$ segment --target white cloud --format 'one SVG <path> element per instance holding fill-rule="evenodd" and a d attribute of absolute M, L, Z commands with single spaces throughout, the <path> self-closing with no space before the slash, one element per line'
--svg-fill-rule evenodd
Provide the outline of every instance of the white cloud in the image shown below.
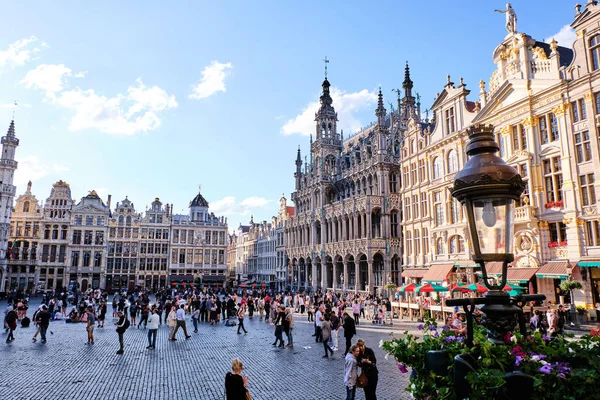
<path fill-rule="evenodd" d="M 366 89 L 356 92 L 348 93 L 342 90 L 332 87 L 331 94 L 333 105 L 337 112 L 339 121 L 338 125 L 338 129 L 344 129 L 351 133 L 359 130 L 363 126 L 356 116 L 355 113 L 372 105 L 377 102 L 377 95 L 375 91 L 371 92 Z M 315 132 L 315 114 L 321 105 L 317 100 L 311 102 L 304 108 L 302 112 L 292 119 L 290 119 L 282 126 L 281 131 L 284 135 L 299 134 L 307 136 Z"/>
<path fill-rule="evenodd" d="M 574 29 L 568 24 L 560 29 L 557 33 L 546 38 L 545 41 L 546 43 L 550 43 L 553 39 L 557 41 L 559 45 L 564 47 L 571 48 L 573 44 L 576 39 L 576 33 Z"/>
<path fill-rule="evenodd" d="M 107 97 L 97 93 L 93 88 L 85 90 L 78 87 L 71 90 L 65 90 L 66 79 L 70 77 L 83 77 L 86 71 L 74 74 L 71 69 L 62 64 L 57 65 L 43 64 L 28 72 L 22 82 L 28 87 L 44 91 L 47 100 L 71 110 L 75 113 L 70 122 L 69 129 L 75 131 L 86 129 L 96 129 L 104 133 L 128 135 L 154 130 L 160 126 L 159 112 L 167 109 L 174 108 L 178 106 L 174 95 L 170 95 L 164 90 L 157 86 L 148 87 L 138 78 L 135 85 L 129 87 L 126 94 L 118 94 L 112 97 Z"/>
<path fill-rule="evenodd" d="M 214 202 L 210 204 L 210 210 L 217 215 L 223 215 L 227 216 L 236 215 L 250 215 L 257 210 L 261 209 L 271 203 L 271 201 L 261 197 L 249 197 L 239 202 L 238 203 L 234 196 L 227 196 L 222 199 Z"/>
<path fill-rule="evenodd" d="M 160 126 L 160 119 L 157 113 L 167 109 L 174 108 L 178 106 L 174 95 L 170 95 L 158 86 L 148 87 L 143 84 L 142 80 L 138 79 L 135 86 L 130 86 L 127 90 L 127 95 L 119 94 L 110 98 L 97 94 L 94 89 L 83 90 L 79 88 L 60 93 L 55 102 L 76 112 L 69 125 L 70 130 L 75 131 L 93 128 L 105 133 L 128 135 L 154 130 Z"/>
<path fill-rule="evenodd" d="M 27 88 L 32 88 L 45 91 L 45 95 L 49 98 L 54 98 L 55 94 L 63 90 L 65 83 L 65 78 L 72 76 L 72 70 L 63 64 L 42 64 L 27 72 L 21 83 L 24 83 Z"/>
<path fill-rule="evenodd" d="M 232 62 L 224 63 L 220 63 L 217 61 L 212 61 L 210 65 L 205 67 L 201 72 L 202 76 L 201 80 L 197 84 L 192 86 L 192 92 L 188 97 L 192 99 L 201 99 L 206 98 L 218 92 L 226 92 L 225 79 L 231 74 Z"/>
<path fill-rule="evenodd" d="M 33 59 L 32 54 L 40 51 L 40 47 L 34 47 L 32 44 L 38 40 L 34 35 L 28 38 L 19 40 L 9 45 L 6 50 L 0 50 L 0 68 L 5 66 L 12 67 L 23 65 L 27 62 Z M 42 47 L 47 45 L 42 43 Z"/>
<path fill-rule="evenodd" d="M 80 72 L 79 72 L 73 75 L 73 77 L 78 78 L 84 78 L 88 71 L 82 71 Z"/>
<path fill-rule="evenodd" d="M 14 184 L 17 186 L 25 186 L 30 179 L 33 183 L 34 182 L 48 175 L 57 175 L 69 171 L 69 168 L 65 166 L 56 164 L 50 165 L 46 164 L 34 155 L 29 155 L 21 158 L 17 158 L 18 163 L 18 167 L 15 173 Z"/>

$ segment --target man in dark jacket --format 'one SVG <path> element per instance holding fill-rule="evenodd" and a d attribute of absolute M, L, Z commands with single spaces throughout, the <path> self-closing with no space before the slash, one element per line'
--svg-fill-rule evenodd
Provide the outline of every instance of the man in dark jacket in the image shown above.
<path fill-rule="evenodd" d="M 121 311 L 119 311 L 118 314 L 118 320 L 115 324 L 117 327 L 116 331 L 119 337 L 119 341 L 120 349 L 115 353 L 120 355 L 124 353 L 124 333 L 128 327 L 129 323 L 127 319 L 125 314 Z"/>
<path fill-rule="evenodd" d="M 48 307 L 44 304 L 41 311 L 37 313 L 36 317 L 36 321 L 40 328 L 41 339 L 42 343 L 46 343 L 46 333 L 49 326 L 49 323 L 53 316 L 48 312 Z"/>
<path fill-rule="evenodd" d="M 347 354 L 352 344 L 351 342 L 352 338 L 356 333 L 355 323 L 353 318 L 350 317 L 348 313 L 344 312 L 343 315 L 343 320 L 344 336 L 346 340 L 346 346 L 344 356 Z"/>

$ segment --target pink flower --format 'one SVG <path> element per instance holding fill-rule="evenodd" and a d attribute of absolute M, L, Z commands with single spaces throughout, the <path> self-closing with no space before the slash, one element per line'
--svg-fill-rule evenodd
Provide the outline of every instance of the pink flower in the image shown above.
<path fill-rule="evenodd" d="M 402 374 L 408 373 L 407 367 L 402 364 L 398 364 L 398 369 L 399 369 L 401 373 L 404 373 Z"/>

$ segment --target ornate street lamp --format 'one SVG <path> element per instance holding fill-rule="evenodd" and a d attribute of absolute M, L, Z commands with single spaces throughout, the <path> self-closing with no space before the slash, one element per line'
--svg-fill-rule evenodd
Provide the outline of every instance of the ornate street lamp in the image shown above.
<path fill-rule="evenodd" d="M 518 318 L 522 331 L 525 331 L 524 317 L 521 308 L 525 301 L 545 299 L 544 295 L 524 296 L 512 298 L 503 290 L 507 280 L 508 264 L 514 260 L 513 250 L 514 228 L 514 208 L 525 188 L 525 184 L 516 170 L 495 154 L 500 150 L 494 138 L 492 125 L 476 125 L 468 128 L 469 143 L 466 149 L 469 159 L 463 169 L 457 173 L 451 192 L 454 197 L 463 204 L 467 216 L 472 252 L 471 258 L 481 267 L 484 283 L 489 290 L 484 298 L 447 300 L 449 306 L 463 305 L 468 318 L 469 341 L 472 341 L 472 316 L 475 304 L 484 304 L 482 310 L 485 315 L 482 322 L 488 328 L 489 338 L 492 342 L 501 343 L 506 332 L 512 331 Z M 502 262 L 502 276 L 499 284 L 490 281 L 486 268 L 486 262 Z"/>

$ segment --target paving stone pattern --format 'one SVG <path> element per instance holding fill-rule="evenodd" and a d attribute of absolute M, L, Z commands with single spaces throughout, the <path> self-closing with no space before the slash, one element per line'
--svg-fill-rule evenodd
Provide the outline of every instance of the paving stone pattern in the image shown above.
<path fill-rule="evenodd" d="M 345 399 L 343 348 L 345 342 L 340 329 L 340 345 L 342 349 L 329 359 L 321 359 L 324 352 L 322 344 L 314 342 L 312 323 L 308 322 L 305 315 L 295 315 L 294 348 L 276 349 L 270 345 L 274 340 L 274 327 L 258 320 L 245 318 L 248 335 L 236 335 L 237 327 L 213 326 L 201 323 L 198 334 L 192 333 L 193 328 L 188 316 L 187 326 L 192 338 L 186 340 L 180 328 L 177 342 L 168 341 L 168 328 L 163 324 L 159 329 L 156 350 L 147 350 L 147 330 L 131 327 L 125 334 L 125 355 L 116 355 L 118 341 L 109 306 L 109 312 L 105 328 L 95 328 L 95 345 L 88 346 L 84 323 L 68 324 L 63 321 L 55 321 L 50 324 L 47 344 L 31 342 L 36 327 L 17 328 L 14 342 L 5 344 L 6 334 L 0 335 L 0 400 L 45 399 L 146 399 L 150 400 L 209 399 L 224 399 L 224 376 L 230 369 L 232 359 L 238 357 L 244 364 L 244 373 L 249 376 L 248 388 L 255 400 L 287 399 L 292 400 Z M 393 327 L 378 327 L 363 323 L 358 328 L 358 334 L 354 339 L 361 337 L 375 350 L 379 372 L 378 400 L 410 399 L 405 389 L 409 375 L 400 373 L 393 359 L 386 360 L 378 344 L 381 339 L 387 339 L 392 329 L 397 335 L 405 329 L 414 329 L 415 324 L 395 322 Z M 6 304 L 4 300 L 0 306 L 0 316 L 4 315 Z M 363 389 L 357 389 L 357 399 L 364 399 Z M 36 305 L 34 301 L 28 315 L 31 317 Z"/>

